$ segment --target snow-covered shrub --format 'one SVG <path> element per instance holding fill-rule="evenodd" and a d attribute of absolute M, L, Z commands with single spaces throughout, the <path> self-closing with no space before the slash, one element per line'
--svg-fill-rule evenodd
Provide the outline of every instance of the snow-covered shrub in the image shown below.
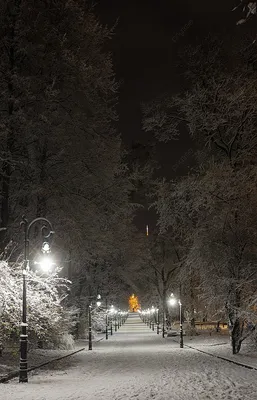
<path fill-rule="evenodd" d="M 101 309 L 95 309 L 92 313 L 92 327 L 93 331 L 99 332 L 103 332 L 105 329 L 105 318 L 106 314 L 105 310 Z"/>
<path fill-rule="evenodd" d="M 94 308 L 93 306 L 91 315 L 92 323 L 92 334 L 94 337 L 97 332 L 103 332 L 105 329 L 105 310 L 104 310 L 100 308 Z M 77 326 L 77 337 L 83 339 L 88 339 L 89 328 L 88 311 L 88 305 L 87 305 L 84 312 L 80 312 L 79 318 L 79 322 Z"/>
<path fill-rule="evenodd" d="M 74 341 L 73 335 L 66 333 L 59 336 L 59 338 L 58 348 L 59 348 L 63 350 L 70 350 L 74 349 L 75 342 Z"/>
<path fill-rule="evenodd" d="M 21 294 L 20 289 L 17 278 L 15 275 L 15 271 L 11 269 L 7 262 L 0 262 L 0 303 L 1 307 L 0 316 L 0 342 L 5 343 L 9 339 L 11 334 L 15 334 L 19 328 L 19 323 L 21 315 Z"/>
<path fill-rule="evenodd" d="M 45 343 L 50 347 L 57 345 L 62 335 L 69 333 L 74 323 L 74 314 L 75 310 L 64 307 L 64 299 L 66 298 L 70 282 L 67 280 L 58 276 L 58 271 L 46 276 L 29 270 L 26 275 L 27 299 L 27 317 L 29 340 L 30 346 L 36 345 L 38 341 Z M 19 335 L 21 319 L 22 299 L 22 266 L 17 263 L 11 265 L 2 261 L 0 264 L 0 302 L 1 306 L 0 325 L 0 342 L 4 343 L 10 340 L 11 336 L 16 337 Z"/>

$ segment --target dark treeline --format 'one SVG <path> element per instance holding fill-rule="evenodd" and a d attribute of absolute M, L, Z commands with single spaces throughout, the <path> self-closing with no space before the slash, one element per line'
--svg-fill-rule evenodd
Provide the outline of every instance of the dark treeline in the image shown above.
<path fill-rule="evenodd" d="M 62 269 L 60 281 L 55 271 L 47 279 L 31 267 L 28 294 L 30 335 L 47 340 L 54 333 L 84 335 L 87 324 L 87 307 L 91 297 L 101 294 L 105 304 L 127 308 L 126 300 L 133 291 L 139 296 L 141 304 L 148 307 L 155 303 L 169 318 L 168 297 L 172 291 L 182 301 L 184 317 L 193 329 L 197 319 L 228 321 L 232 335 L 233 353 L 239 353 L 242 341 L 255 330 L 257 290 L 256 261 L 256 198 L 257 102 L 256 43 L 249 43 L 235 46 L 212 37 L 195 47 L 188 46 L 180 55 L 181 71 L 185 71 L 186 90 L 174 95 L 164 95 L 142 106 L 142 127 L 149 135 L 149 148 L 144 144 L 134 143 L 131 150 L 125 149 L 117 128 L 117 107 L 120 87 L 115 76 L 111 55 L 106 50 L 114 32 L 100 23 L 91 7 L 84 1 L 47 0 L 42 2 L 27 0 L 0 0 L 0 135 L 0 232 L 2 281 L 0 294 L 1 340 L 7 340 L 10 334 L 19 329 L 19 310 L 21 299 L 21 277 L 24 240 L 20 222 L 24 214 L 30 221 L 37 217 L 46 217 L 52 222 L 55 231 L 51 255 Z M 194 157 L 194 166 L 187 175 L 168 181 L 159 176 L 155 158 L 158 141 L 168 142 L 178 138 L 185 129 L 189 132 L 195 148 L 170 168 L 179 173 L 180 166 Z M 148 236 L 138 231 L 133 221 L 136 214 L 141 207 L 155 209 L 158 218 L 157 225 Z M 30 245 L 30 261 L 35 260 L 40 250 L 40 230 L 34 230 Z M 53 325 L 52 313 L 57 322 Z"/>

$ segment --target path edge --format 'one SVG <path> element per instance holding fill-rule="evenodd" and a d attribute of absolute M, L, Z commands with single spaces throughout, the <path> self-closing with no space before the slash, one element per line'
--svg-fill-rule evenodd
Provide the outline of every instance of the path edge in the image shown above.
<path fill-rule="evenodd" d="M 28 368 L 28 372 L 41 368 L 53 362 L 61 360 L 76 354 L 86 349 L 86 347 L 84 347 L 80 349 L 65 355 L 48 361 L 38 365 Z M 0 379 L 0 383 L 5 383 L 14 378 L 18 376 L 19 376 L 19 370 L 15 370 L 17 371 L 14 371 L 1 378 Z M 94 343 L 99 342 L 104 339 L 102 338 L 101 338 L 98 340 Z"/>

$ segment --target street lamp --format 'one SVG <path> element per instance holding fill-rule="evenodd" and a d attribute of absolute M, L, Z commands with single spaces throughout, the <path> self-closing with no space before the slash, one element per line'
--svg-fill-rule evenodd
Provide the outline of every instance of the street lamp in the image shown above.
<path fill-rule="evenodd" d="M 105 317 L 106 333 L 106 340 L 108 340 L 108 329 L 109 325 L 108 314 L 108 306 L 107 297 L 106 300 L 106 313 Z"/>
<path fill-rule="evenodd" d="M 180 348 L 182 348 L 184 347 L 183 338 L 183 332 L 182 315 L 182 305 L 181 301 L 176 299 L 172 293 L 168 301 L 171 306 L 175 306 L 177 304 L 179 305 L 180 323 Z"/>
<path fill-rule="evenodd" d="M 123 311 L 121 313 L 121 324 L 122 326 L 125 322 L 125 317 L 126 313 L 127 312 Z"/>
<path fill-rule="evenodd" d="M 49 255 L 50 251 L 50 247 L 49 243 L 45 243 L 47 242 L 43 243 L 41 250 L 43 254 L 43 257 L 37 261 L 34 262 L 35 265 L 39 265 L 41 270 L 46 273 L 48 273 L 51 269 L 53 265 L 55 265 L 53 261 L 50 257 Z"/>
<path fill-rule="evenodd" d="M 147 324 L 149 327 L 150 329 L 151 327 L 150 314 L 150 310 L 149 307 L 146 311 L 147 319 Z"/>
<path fill-rule="evenodd" d="M 107 341 L 109 337 L 109 331 L 108 333 L 109 325 L 109 318 L 108 313 L 112 311 L 110 310 L 108 310 L 108 301 L 106 297 L 105 304 L 105 332 L 106 336 L 105 337 Z M 98 302 L 96 303 L 99 307 L 101 304 L 101 302 L 99 305 L 99 299 L 101 299 L 101 297 L 102 296 L 98 295 Z M 111 336 L 112 334 L 112 328 L 111 330 Z"/>
<path fill-rule="evenodd" d="M 152 321 L 152 330 L 154 331 L 155 316 L 155 312 L 156 310 L 154 306 L 153 305 L 151 309 Z"/>
<path fill-rule="evenodd" d="M 114 315 L 116 311 L 113 305 L 111 305 L 109 312 L 111 316 L 111 337 L 113 334 L 113 317 L 112 319 L 113 313 Z"/>
<path fill-rule="evenodd" d="M 117 315 L 118 311 L 116 309 L 114 312 L 114 324 L 115 332 L 117 332 Z"/>
<path fill-rule="evenodd" d="M 120 325 L 120 309 L 119 311 L 118 309 L 116 318 L 117 322 L 117 329 L 119 329 Z"/>
<path fill-rule="evenodd" d="M 143 321 L 147 326 L 147 311 L 145 310 L 142 312 L 143 316 Z"/>
<path fill-rule="evenodd" d="M 162 317 L 162 338 L 165 338 L 165 305 L 163 301 Z"/>
<path fill-rule="evenodd" d="M 156 312 L 157 316 L 156 314 L 157 324 L 157 334 L 159 334 L 160 327 L 159 324 L 160 320 L 159 322 L 159 308 L 156 308 Z"/>
<path fill-rule="evenodd" d="M 111 319 L 111 336 L 113 333 L 113 315 L 114 317 L 114 324 L 115 332 L 117 332 L 117 314 L 118 312 L 113 305 L 111 305 L 110 310 L 111 311 L 109 311 L 112 318 Z"/>
<path fill-rule="evenodd" d="M 92 350 L 92 302 L 91 302 L 88 307 L 88 333 L 89 343 L 88 350 Z M 101 295 L 97 295 L 96 304 L 97 307 L 100 307 L 101 305 Z"/>
<path fill-rule="evenodd" d="M 50 246 L 48 241 L 51 236 L 54 232 L 52 226 L 52 225 L 48 219 L 41 217 L 36 218 L 29 223 L 27 219 L 23 216 L 20 224 L 23 228 L 24 232 L 24 257 L 22 281 L 23 281 L 22 300 L 22 320 L 21 324 L 20 345 L 20 361 L 19 378 L 19 382 L 26 383 L 28 382 L 28 370 L 27 351 L 28 347 L 27 322 L 27 293 L 26 276 L 29 269 L 29 259 L 30 253 L 29 248 L 29 244 L 31 230 L 36 224 L 41 223 L 42 225 L 41 230 L 44 240 L 43 245 L 41 250 L 45 254 L 50 253 Z M 49 233 L 44 234 L 45 230 Z"/>
<path fill-rule="evenodd" d="M 168 301 L 171 306 L 175 306 L 177 303 L 177 302 L 176 298 L 175 298 L 173 293 L 172 292 Z"/>
<path fill-rule="evenodd" d="M 180 310 L 180 348 L 183 348 L 184 347 L 183 338 L 183 332 L 182 317 L 182 304 L 180 300 L 178 302 Z"/>
<path fill-rule="evenodd" d="M 101 305 L 101 297 L 100 293 L 97 297 L 97 299 L 96 303 L 97 307 L 100 307 Z"/>

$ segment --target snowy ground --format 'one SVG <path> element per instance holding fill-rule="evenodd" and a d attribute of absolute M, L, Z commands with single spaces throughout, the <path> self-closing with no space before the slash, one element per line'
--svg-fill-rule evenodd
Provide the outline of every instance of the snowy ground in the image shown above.
<path fill-rule="evenodd" d="M 28 353 L 29 367 L 33 367 L 38 366 L 49 361 L 60 358 L 79 350 L 80 349 L 88 347 L 88 341 L 81 339 L 76 341 L 74 347 L 69 350 L 64 350 L 58 349 L 54 350 L 34 349 L 30 350 Z M 0 379 L 7 376 L 9 373 L 17 371 L 19 368 L 19 358 L 20 360 L 19 349 L 17 345 L 10 348 L 5 348 L 2 357 L 0 357 Z M 94 339 L 94 341 L 98 341 L 103 339 L 106 335 L 98 334 Z"/>
<path fill-rule="evenodd" d="M 1 400 L 121 400 L 125 399 L 136 400 L 206 400 L 211 399 L 248 400 L 257 398 L 257 371 L 249 370 L 209 356 L 188 348 L 180 349 L 175 340 L 163 339 L 140 322 L 135 313 L 120 330 L 107 341 L 104 340 L 96 344 L 92 352 L 84 351 L 68 359 L 51 370 L 38 370 L 36 374 L 30 375 L 28 384 L 20 384 L 15 380 L 1 386 Z"/>
<path fill-rule="evenodd" d="M 202 335 L 189 338 L 190 337 L 184 337 L 184 343 L 190 346 L 200 350 L 206 352 L 228 359 L 232 361 L 241 363 L 252 367 L 257 368 L 257 356 L 256 345 L 253 349 L 253 345 L 250 339 L 248 343 L 244 341 L 239 354 L 233 355 L 229 336 L 227 335 L 212 334 L 212 336 L 202 334 Z"/>

